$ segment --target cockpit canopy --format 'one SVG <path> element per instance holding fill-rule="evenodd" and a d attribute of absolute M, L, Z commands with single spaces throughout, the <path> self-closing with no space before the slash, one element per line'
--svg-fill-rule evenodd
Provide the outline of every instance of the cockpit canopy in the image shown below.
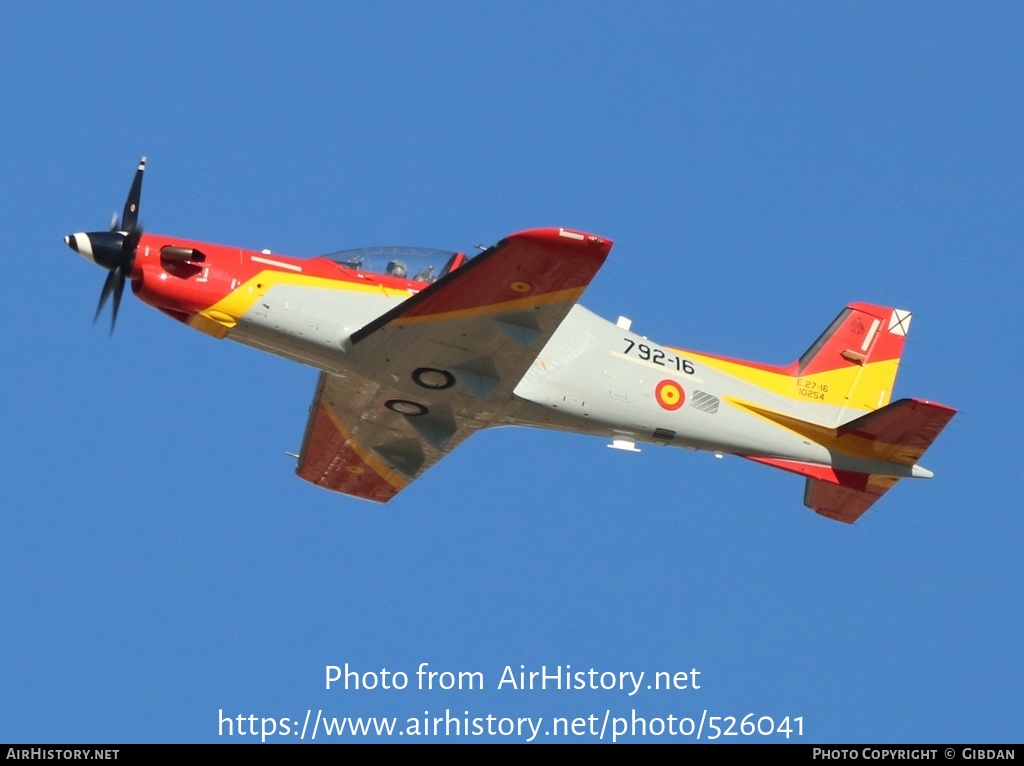
<path fill-rule="evenodd" d="M 467 259 L 465 254 L 428 248 L 397 246 L 354 249 L 331 253 L 323 256 L 345 268 L 426 283 L 432 283 L 454 269 L 462 265 Z"/>

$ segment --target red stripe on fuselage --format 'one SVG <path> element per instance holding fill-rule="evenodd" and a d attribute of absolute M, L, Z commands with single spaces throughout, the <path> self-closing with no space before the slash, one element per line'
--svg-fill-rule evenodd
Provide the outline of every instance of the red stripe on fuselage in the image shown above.
<path fill-rule="evenodd" d="M 192 315 L 210 308 L 240 286 L 263 272 L 274 271 L 354 284 L 379 286 L 392 289 L 418 291 L 424 287 L 424 283 L 378 274 L 351 270 L 321 256 L 305 259 L 159 235 L 145 234 L 140 241 L 131 275 L 133 290 L 139 299 L 174 316 Z M 202 262 L 167 261 L 159 255 L 164 246 L 195 249 L 206 257 Z"/>

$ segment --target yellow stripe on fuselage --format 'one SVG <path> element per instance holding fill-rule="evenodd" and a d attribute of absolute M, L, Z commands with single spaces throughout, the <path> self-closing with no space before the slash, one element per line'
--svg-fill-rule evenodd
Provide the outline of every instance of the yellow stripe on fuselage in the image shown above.
<path fill-rule="evenodd" d="M 884 460 L 903 465 L 913 465 L 919 460 L 925 449 L 898 444 L 867 438 L 850 433 L 839 436 L 836 428 L 822 426 L 795 418 L 731 397 L 725 397 L 726 401 L 770 422 L 783 427 L 815 442 L 833 452 L 839 452 L 850 456 L 876 460 Z"/>
<path fill-rule="evenodd" d="M 222 338 L 252 307 L 268 290 L 277 285 L 288 285 L 347 292 L 370 293 L 392 298 L 396 297 L 407 298 L 413 293 L 406 289 L 398 289 L 359 280 L 340 280 L 282 271 L 264 270 L 240 285 L 213 305 L 197 314 L 189 321 L 189 325 L 203 332 Z"/>
<path fill-rule="evenodd" d="M 779 396 L 809 404 L 823 404 L 867 411 L 872 411 L 889 403 L 895 378 L 899 364 L 899 359 L 884 360 L 863 365 L 853 365 L 805 376 L 789 374 L 756 368 L 741 363 L 684 351 L 677 351 L 688 359 L 755 385 Z"/>

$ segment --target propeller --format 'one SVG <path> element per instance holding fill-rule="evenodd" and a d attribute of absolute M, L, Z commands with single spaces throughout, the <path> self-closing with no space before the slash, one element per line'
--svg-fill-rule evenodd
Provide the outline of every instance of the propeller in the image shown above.
<path fill-rule="evenodd" d="M 109 231 L 97 232 L 79 232 L 65 237 L 65 242 L 72 250 L 109 271 L 102 288 L 94 319 L 95 324 L 108 299 L 113 296 L 110 334 L 114 330 L 126 279 L 132 270 L 138 245 L 143 232 L 138 220 L 142 183 L 146 160 L 144 156 L 140 161 L 125 203 L 123 212 L 119 222 L 116 212 L 112 218 Z"/>

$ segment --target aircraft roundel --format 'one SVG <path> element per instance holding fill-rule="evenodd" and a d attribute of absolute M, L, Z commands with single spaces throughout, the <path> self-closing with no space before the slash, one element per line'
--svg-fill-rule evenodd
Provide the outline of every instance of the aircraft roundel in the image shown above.
<path fill-rule="evenodd" d="M 675 381 L 666 379 L 657 384 L 655 391 L 655 397 L 659 405 L 664 409 L 670 411 L 674 411 L 680 409 L 685 402 L 686 395 L 684 389 Z"/>

